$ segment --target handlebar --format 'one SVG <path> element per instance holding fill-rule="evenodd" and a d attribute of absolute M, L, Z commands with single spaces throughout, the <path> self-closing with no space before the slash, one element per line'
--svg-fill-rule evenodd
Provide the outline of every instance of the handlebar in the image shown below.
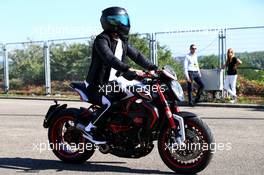
<path fill-rule="evenodd" d="M 157 77 L 160 72 L 160 70 L 155 70 L 157 71 L 152 72 L 154 71 L 142 71 L 142 73 L 141 73 L 134 71 L 129 71 L 125 72 L 117 71 L 116 75 L 117 77 L 122 76 L 128 80 L 135 80 L 133 79 L 139 80 L 143 80 L 145 78 L 152 78 L 150 79 Z"/>

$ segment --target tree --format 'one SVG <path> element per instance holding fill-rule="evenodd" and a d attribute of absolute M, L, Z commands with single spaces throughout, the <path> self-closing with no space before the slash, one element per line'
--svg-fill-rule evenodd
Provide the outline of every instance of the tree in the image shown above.
<path fill-rule="evenodd" d="M 263 51 L 259 51 L 257 52 L 252 52 L 248 53 L 248 52 L 241 53 L 237 53 L 236 55 L 243 63 L 242 65 L 238 67 L 238 73 L 246 78 L 246 79 L 250 80 L 254 80 L 258 82 L 264 83 L 264 53 Z"/>
<path fill-rule="evenodd" d="M 218 59 L 219 60 L 218 56 L 214 55 L 207 55 L 209 56 L 204 56 L 199 60 L 199 64 L 200 68 L 205 69 L 214 69 L 219 67 L 219 63 Z"/>
<path fill-rule="evenodd" d="M 73 80 L 75 81 L 80 80 L 80 81 L 84 80 L 88 70 L 90 64 L 91 58 L 91 44 L 74 44 L 68 45 L 64 43 L 62 44 L 51 45 L 51 70 L 52 80 Z"/>
<path fill-rule="evenodd" d="M 0 82 L 2 82 L 4 78 L 4 71 L 3 64 L 4 63 L 0 64 Z"/>
<path fill-rule="evenodd" d="M 137 49 L 145 56 L 149 59 L 150 59 L 149 54 L 150 50 L 149 49 L 148 39 L 145 37 L 141 38 L 139 34 L 132 34 L 134 35 L 130 35 L 129 39 L 129 43 L 134 47 Z M 134 62 L 129 58 L 127 58 L 126 61 L 127 64 L 134 68 L 141 69 L 143 68 L 141 67 Z"/>
<path fill-rule="evenodd" d="M 180 61 L 173 59 L 172 54 L 170 50 L 165 47 L 167 46 L 160 46 L 159 43 L 157 48 L 158 50 L 157 56 L 158 54 L 158 63 L 160 68 L 165 67 L 163 66 L 168 65 L 172 66 L 175 71 L 177 75 L 178 80 L 179 79 L 183 79 L 184 77 L 183 71 L 183 67 Z"/>
<path fill-rule="evenodd" d="M 74 44 L 68 45 L 64 43 L 62 44 L 50 45 L 51 73 L 52 80 L 84 80 L 88 70 L 90 64 L 91 50 L 91 41 L 87 44 Z M 17 79 L 22 80 L 24 85 L 29 85 L 33 84 L 37 85 L 44 84 L 44 72 L 45 72 L 44 68 L 43 47 L 37 45 L 31 44 L 27 44 L 24 49 L 17 49 L 9 53 L 9 57 L 12 61 L 12 64 L 10 66 L 10 79 Z"/>
<path fill-rule="evenodd" d="M 236 56 L 242 60 L 244 65 L 245 62 L 245 65 L 252 67 L 250 68 L 260 69 L 264 69 L 264 51 L 259 51 L 257 52 L 252 52 L 248 53 L 248 52 L 241 53 L 237 53 Z"/>
<path fill-rule="evenodd" d="M 183 72 L 181 63 L 178 61 L 173 59 L 171 51 L 164 46 L 160 46 L 159 42 L 157 45 L 157 54 L 158 64 L 159 68 L 161 68 L 167 64 L 172 66 L 173 67 L 177 74 L 178 78 L 182 78 L 183 76 Z M 137 48 L 139 51 L 149 58 L 150 49 L 149 48 L 149 42 L 147 37 L 143 37 L 143 39 L 139 34 L 135 34 L 130 36 L 129 41 L 133 47 Z M 127 62 L 131 67 L 139 69 L 143 69 L 135 63 L 129 59 L 127 59 Z"/>
<path fill-rule="evenodd" d="M 20 79 L 22 80 L 24 85 L 33 84 L 43 84 L 44 80 L 44 76 L 43 55 L 43 49 L 42 47 L 38 45 L 37 45 L 30 44 L 26 45 L 24 50 L 18 49 L 14 50 L 14 51 L 9 53 L 9 59 L 13 60 L 12 61 L 12 64 L 10 66 L 10 79 L 14 78 L 16 79 Z"/>

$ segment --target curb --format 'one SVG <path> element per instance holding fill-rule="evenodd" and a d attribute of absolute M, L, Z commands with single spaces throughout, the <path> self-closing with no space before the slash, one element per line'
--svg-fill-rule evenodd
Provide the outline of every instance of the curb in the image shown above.
<path fill-rule="evenodd" d="M 74 99 L 66 99 L 54 97 L 55 98 L 49 97 L 6 97 L 0 96 L 0 99 L 7 99 L 22 100 L 36 100 L 51 101 L 55 101 L 53 100 L 62 101 L 69 101 L 76 102 L 80 102 L 80 100 Z"/>
<path fill-rule="evenodd" d="M 223 103 L 209 103 L 201 102 L 203 103 L 198 103 L 193 106 L 196 107 L 194 106 L 205 107 L 221 107 L 236 108 L 252 108 L 263 109 L 264 111 L 264 105 L 256 104 L 239 104 Z M 180 104 L 180 106 L 183 106 L 190 107 L 186 102 L 186 104 L 184 103 L 185 104 Z"/>
<path fill-rule="evenodd" d="M 256 104 L 239 104 L 221 103 L 210 103 L 202 102 L 194 105 L 195 108 L 195 106 L 202 107 L 221 107 L 238 108 L 252 108 L 263 109 L 264 111 L 264 105 Z M 65 99 L 54 97 L 55 98 L 49 97 L 51 98 L 47 97 L 6 97 L 0 96 L 0 99 L 9 99 L 26 100 L 35 100 L 52 101 L 56 100 L 59 101 L 63 101 L 78 102 L 82 102 L 78 99 Z M 184 103 L 180 103 L 179 106 L 190 107 L 188 104 L 183 102 Z"/>

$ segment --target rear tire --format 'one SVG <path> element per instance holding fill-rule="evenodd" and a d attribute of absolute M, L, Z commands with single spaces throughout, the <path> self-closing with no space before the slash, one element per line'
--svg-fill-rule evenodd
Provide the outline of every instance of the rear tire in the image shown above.
<path fill-rule="evenodd" d="M 48 135 L 50 146 L 50 147 L 55 155 L 61 160 L 66 163 L 70 163 L 77 164 L 83 163 L 87 160 L 93 155 L 94 151 L 94 145 L 90 142 L 87 141 L 82 135 L 81 131 L 77 130 L 74 126 L 73 122 L 75 121 L 76 117 L 77 114 L 78 116 L 78 109 L 70 108 L 64 110 L 54 117 L 52 121 L 48 131 Z"/>
<path fill-rule="evenodd" d="M 184 143 L 188 146 L 184 149 L 179 148 L 179 145 L 177 148 L 172 143 L 172 148 L 170 144 L 171 129 L 169 126 L 165 127 L 161 132 L 158 139 L 158 147 L 159 153 L 163 161 L 169 168 L 177 173 L 184 174 L 194 174 L 199 172 L 203 170 L 209 163 L 211 159 L 213 154 L 214 144 L 212 144 L 214 140 L 213 136 L 209 128 L 206 123 L 204 123 L 201 119 L 197 117 L 190 118 L 184 119 L 185 124 L 186 142 Z M 208 149 L 204 149 L 203 145 L 208 145 Z M 195 144 L 197 147 L 193 148 Z"/>

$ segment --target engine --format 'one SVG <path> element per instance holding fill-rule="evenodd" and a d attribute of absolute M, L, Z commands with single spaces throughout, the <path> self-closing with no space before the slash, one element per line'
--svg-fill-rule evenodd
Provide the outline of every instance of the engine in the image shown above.
<path fill-rule="evenodd" d="M 133 148 L 144 141 L 154 125 L 158 117 L 157 111 L 154 107 L 140 99 L 140 100 L 133 98 L 120 105 L 116 105 L 116 109 L 112 108 L 111 115 L 108 122 L 107 127 L 106 126 L 109 136 L 110 140 L 116 145 L 125 148 Z"/>
<path fill-rule="evenodd" d="M 116 115 L 111 117 L 111 121 L 109 122 L 107 126 L 109 139 L 114 145 L 129 149 L 130 148 L 132 148 L 140 143 L 140 141 L 141 133 L 144 127 L 144 116 L 137 116 L 132 118 L 128 115 L 122 114 L 124 115 L 119 114 Z"/>

